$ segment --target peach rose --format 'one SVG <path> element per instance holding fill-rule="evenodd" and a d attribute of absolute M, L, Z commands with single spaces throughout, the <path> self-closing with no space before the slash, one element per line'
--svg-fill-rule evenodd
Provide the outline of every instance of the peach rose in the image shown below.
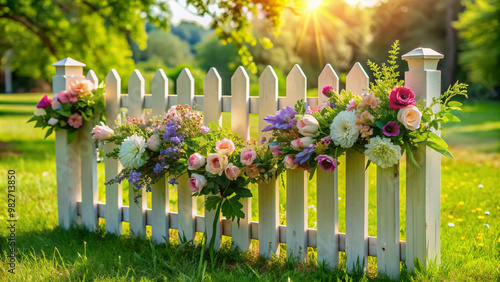
<path fill-rule="evenodd" d="M 251 178 L 257 178 L 259 175 L 259 170 L 256 165 L 251 165 L 246 167 L 246 175 Z"/>
<path fill-rule="evenodd" d="M 234 165 L 232 164 L 234 163 L 230 163 L 226 166 L 225 171 L 226 177 L 230 180 L 236 180 L 238 177 L 240 172 L 240 168 Z"/>
<path fill-rule="evenodd" d="M 347 104 L 346 110 L 349 111 L 354 110 L 357 106 L 357 104 L 354 98 L 350 100 L 348 106 Z"/>
<path fill-rule="evenodd" d="M 92 92 L 95 88 L 93 84 L 90 80 L 78 80 L 71 83 L 70 87 L 69 92 L 74 95 L 85 94 L 91 94 Z"/>
<path fill-rule="evenodd" d="M 240 160 L 242 164 L 247 165 L 251 165 L 256 158 L 256 153 L 254 149 L 250 147 L 246 147 L 248 148 L 245 148 L 241 151 Z"/>
<path fill-rule="evenodd" d="M 222 175 L 223 172 L 228 163 L 228 159 L 227 156 L 218 154 L 216 153 L 210 153 L 207 159 L 206 171 L 207 171 L 215 175 L 215 174 Z"/>
<path fill-rule="evenodd" d="M 398 121 L 402 124 L 408 129 L 413 131 L 419 128 L 422 115 L 422 114 L 417 107 L 411 105 L 404 108 L 400 109 L 399 110 L 397 116 Z"/>
<path fill-rule="evenodd" d="M 230 155 L 234 152 L 235 148 L 235 147 L 234 143 L 230 140 L 226 138 L 217 142 L 216 143 L 216 152 L 217 150 L 218 154 L 225 155 Z"/>

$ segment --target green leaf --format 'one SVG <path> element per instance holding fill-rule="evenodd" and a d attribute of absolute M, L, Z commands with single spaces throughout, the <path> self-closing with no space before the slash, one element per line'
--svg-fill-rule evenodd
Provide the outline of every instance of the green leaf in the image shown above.
<path fill-rule="evenodd" d="M 376 122 L 375 120 L 375 124 L 378 128 L 382 129 L 385 125 L 382 121 L 378 120 Z"/>
<path fill-rule="evenodd" d="M 439 136 L 436 134 L 432 132 L 429 132 L 428 135 L 428 139 L 427 141 L 434 143 L 441 147 L 446 148 L 444 149 L 448 148 L 448 146 L 446 142 Z"/>
<path fill-rule="evenodd" d="M 73 130 L 68 130 L 67 132 L 68 144 L 72 143 L 75 139 L 77 135 L 77 132 Z"/>
<path fill-rule="evenodd" d="M 206 209 L 209 211 L 214 210 L 218 207 L 217 206 L 222 199 L 220 196 L 208 196 L 205 203 Z"/>
<path fill-rule="evenodd" d="M 442 147 L 435 143 L 431 141 L 427 140 L 428 141 L 424 141 L 424 145 L 425 144 L 436 151 L 449 158 L 453 160 L 455 160 L 451 154 L 447 149 Z"/>
<path fill-rule="evenodd" d="M 414 156 L 409 142 L 404 142 L 405 150 L 406 148 L 407 155 L 416 167 L 420 168 L 420 167 Z"/>
<path fill-rule="evenodd" d="M 53 133 L 54 127 L 50 127 L 47 131 L 44 138 L 45 139 Z"/>
<path fill-rule="evenodd" d="M 371 164 L 371 160 L 368 160 L 366 165 L 365 170 L 367 170 L 368 169 L 370 164 Z"/>
<path fill-rule="evenodd" d="M 447 105 L 447 106 L 452 107 L 461 107 L 463 104 L 461 102 L 455 101 L 450 101 Z"/>
<path fill-rule="evenodd" d="M 246 188 L 241 188 L 237 190 L 236 190 L 238 195 L 243 198 L 249 198 L 253 196 L 251 190 Z"/>

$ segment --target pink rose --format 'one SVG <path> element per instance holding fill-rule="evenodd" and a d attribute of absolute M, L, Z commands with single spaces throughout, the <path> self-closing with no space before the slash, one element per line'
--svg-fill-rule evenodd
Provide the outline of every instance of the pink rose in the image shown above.
<path fill-rule="evenodd" d="M 295 158 L 291 155 L 287 155 L 286 157 L 285 155 L 284 161 L 283 161 L 286 168 L 289 169 L 296 169 L 300 166 L 299 165 L 298 163 L 294 163 Z"/>
<path fill-rule="evenodd" d="M 246 167 L 246 175 L 251 178 L 257 178 L 259 175 L 259 170 L 256 165 L 251 165 Z"/>
<path fill-rule="evenodd" d="M 319 127 L 319 123 L 318 122 L 312 115 L 306 114 L 304 117 L 297 122 L 297 126 L 299 130 L 299 133 L 305 136 L 313 137 L 317 136 Z"/>
<path fill-rule="evenodd" d="M 348 106 L 347 104 L 346 110 L 349 111 L 354 110 L 357 106 L 357 104 L 354 98 L 350 100 Z"/>
<path fill-rule="evenodd" d="M 44 109 L 50 106 L 51 104 L 51 99 L 47 97 L 49 96 L 47 95 L 45 95 L 39 102 L 36 106 L 36 108 L 42 108 Z"/>
<path fill-rule="evenodd" d="M 198 153 L 195 153 L 191 155 L 188 160 L 188 169 L 190 170 L 194 170 L 198 169 L 204 165 L 205 165 L 205 157 Z"/>
<path fill-rule="evenodd" d="M 190 189 L 193 193 L 198 192 L 204 187 L 206 186 L 207 182 L 206 178 L 202 175 L 198 175 L 200 174 L 193 173 L 188 181 L 188 184 Z"/>
<path fill-rule="evenodd" d="M 241 152 L 240 159 L 242 164 L 247 165 L 251 165 L 256 158 L 256 153 L 254 149 L 250 147 L 246 147 L 248 148 L 244 148 Z"/>
<path fill-rule="evenodd" d="M 395 87 L 391 92 L 389 97 L 390 103 L 390 108 L 395 111 L 399 109 L 404 108 L 410 105 L 416 105 L 415 96 L 411 89 L 404 87 Z"/>
<path fill-rule="evenodd" d="M 226 155 L 222 155 L 215 153 L 210 153 L 207 159 L 206 171 L 207 171 L 215 175 L 217 174 L 220 176 L 223 172 L 228 163 L 228 159 Z"/>
<path fill-rule="evenodd" d="M 160 149 L 160 145 L 161 141 L 159 136 L 157 134 L 153 134 L 152 136 L 148 138 L 146 143 L 147 147 L 148 148 L 152 151 L 156 152 Z"/>
<path fill-rule="evenodd" d="M 230 163 L 226 166 L 225 171 L 226 177 L 230 180 L 234 181 L 235 180 L 238 178 L 240 172 L 240 168 L 234 165 L 232 164 L 234 163 Z"/>
<path fill-rule="evenodd" d="M 58 94 L 57 99 L 60 103 L 78 102 L 76 101 L 78 100 L 77 96 L 73 95 L 68 91 L 62 91 Z"/>
<path fill-rule="evenodd" d="M 209 133 L 210 132 L 210 128 L 206 126 L 201 126 L 200 129 L 201 132 L 205 134 Z"/>
<path fill-rule="evenodd" d="M 230 140 L 225 138 L 226 139 L 221 140 L 216 142 L 216 152 L 217 150 L 218 154 L 225 155 L 230 155 L 234 152 L 235 148 L 235 147 L 234 143 Z"/>
<path fill-rule="evenodd" d="M 278 144 L 279 145 L 270 145 L 269 148 L 271 150 L 272 156 L 276 158 L 280 156 L 281 155 L 281 151 L 278 149 L 282 148 L 282 146 Z"/>
<path fill-rule="evenodd" d="M 68 92 L 69 92 L 74 95 L 84 94 L 91 94 L 92 92 L 95 88 L 92 82 L 88 80 L 79 80 L 72 83 L 71 82 L 70 88 Z"/>
<path fill-rule="evenodd" d="M 92 139 L 97 140 L 104 140 L 112 136 L 114 133 L 112 129 L 102 123 L 101 124 L 103 125 L 98 125 L 93 128 L 92 133 L 93 134 Z"/>
<path fill-rule="evenodd" d="M 291 147 L 295 150 L 299 151 L 301 147 L 302 148 L 307 148 L 315 142 L 315 141 L 316 140 L 311 137 L 301 137 L 303 138 L 296 139 L 292 141 L 291 142 Z"/>
<path fill-rule="evenodd" d="M 82 116 L 77 113 L 75 113 L 69 117 L 68 120 L 68 124 L 76 129 L 82 126 L 83 120 L 82 121 Z"/>
<path fill-rule="evenodd" d="M 408 129 L 413 131 L 417 129 L 421 126 L 420 125 L 422 114 L 417 107 L 413 106 L 409 106 L 399 110 L 397 116 L 398 121 L 402 124 Z"/>
<path fill-rule="evenodd" d="M 336 166 L 336 161 L 333 157 L 326 155 L 318 155 L 315 159 L 318 163 L 318 164 L 324 171 L 328 171 L 331 172 L 335 170 Z"/>

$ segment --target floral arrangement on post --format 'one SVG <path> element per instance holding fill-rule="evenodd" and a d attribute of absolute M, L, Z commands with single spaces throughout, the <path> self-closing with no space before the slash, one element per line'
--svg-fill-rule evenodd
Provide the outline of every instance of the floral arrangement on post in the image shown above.
<path fill-rule="evenodd" d="M 105 109 L 104 92 L 104 88 L 100 87 L 96 88 L 90 80 L 79 80 L 70 84 L 69 89 L 62 91 L 51 99 L 46 94 L 38 103 L 34 112 L 34 116 L 27 122 L 36 122 L 35 126 L 44 129 L 48 127 L 45 137 L 46 138 L 52 134 L 54 130 L 63 129 L 68 130 L 68 143 L 71 143 L 76 137 L 76 132 L 83 124 L 83 122 L 89 122 L 93 120 L 103 121 L 103 114 Z"/>
<path fill-rule="evenodd" d="M 124 168 L 114 179 L 110 180 L 105 184 L 120 183 L 126 178 L 135 191 L 145 188 L 149 192 L 151 185 L 167 174 L 174 176 L 168 181 L 172 185 L 177 185 L 176 177 L 186 172 L 185 147 L 204 139 L 203 135 L 210 131 L 208 127 L 202 126 L 202 115 L 188 107 L 178 105 L 171 108 L 163 118 L 158 117 L 145 121 L 139 118 L 122 117 L 118 120 L 114 131 L 104 125 L 96 126 L 93 130 L 93 139 L 102 141 L 115 143 L 117 147 L 114 151 L 107 154 L 108 158 L 119 159 Z"/>
<path fill-rule="evenodd" d="M 461 103 L 450 100 L 457 95 L 466 96 L 466 84 L 456 83 L 427 107 L 422 101 L 417 101 L 411 89 L 404 87 L 404 81 L 398 79 L 396 60 L 399 49 L 397 40 L 389 53 L 388 64 L 377 65 L 371 62 L 367 62 L 374 74 L 375 80 L 363 94 L 358 96 L 344 90 L 337 94 L 330 85 L 323 88 L 322 93 L 330 99 L 316 108 L 311 108 L 303 101 L 298 101 L 294 108 L 288 107 L 264 119 L 271 124 L 262 131 L 271 131 L 282 155 L 284 166 L 289 169 L 301 168 L 310 171 L 312 177 L 317 166 L 326 171 L 333 171 L 339 163 L 335 160 L 348 149 L 365 153 L 370 161 L 383 168 L 388 168 L 398 163 L 404 150 L 412 161 L 418 166 L 410 148 L 424 144 L 446 156 L 452 158 L 448 151 L 446 142 L 432 131 L 440 130 L 445 123 L 461 121 L 451 111 L 460 109 Z M 440 103 L 439 111 L 434 112 L 431 108 Z"/>

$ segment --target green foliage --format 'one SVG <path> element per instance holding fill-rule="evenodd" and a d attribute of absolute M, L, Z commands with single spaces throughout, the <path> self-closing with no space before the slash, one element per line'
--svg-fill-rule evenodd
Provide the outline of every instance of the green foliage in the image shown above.
<path fill-rule="evenodd" d="M 465 10 L 460 14 L 459 19 L 454 25 L 458 29 L 460 38 L 462 39 L 461 46 L 462 51 L 459 58 L 459 61 L 468 73 L 468 77 L 471 82 L 477 83 L 485 86 L 489 88 L 497 87 L 500 82 L 500 69 L 498 63 L 500 60 L 500 0 L 466 0 L 462 1 L 465 5 Z"/>

